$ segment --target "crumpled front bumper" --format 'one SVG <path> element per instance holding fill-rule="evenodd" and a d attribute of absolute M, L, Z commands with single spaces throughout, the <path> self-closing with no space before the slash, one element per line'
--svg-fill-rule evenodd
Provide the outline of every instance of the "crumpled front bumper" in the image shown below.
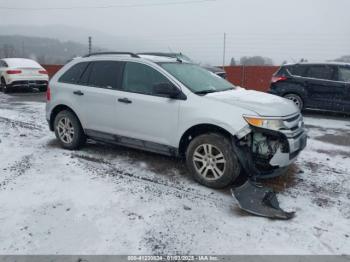
<path fill-rule="evenodd" d="M 259 133 L 268 136 L 276 137 L 281 142 L 281 146 L 276 151 L 271 158 L 266 161 L 264 170 L 261 169 L 261 165 L 259 166 L 253 156 L 252 148 L 246 147 L 235 146 L 235 152 L 238 156 L 243 167 L 250 176 L 261 178 L 269 178 L 279 176 L 285 174 L 290 165 L 296 160 L 299 154 L 307 145 L 307 133 L 304 127 L 303 119 L 301 114 L 296 114 L 296 115 L 285 117 L 284 122 L 285 128 L 278 130 L 272 130 L 254 127 L 250 127 L 250 134 Z"/>
<path fill-rule="evenodd" d="M 307 143 L 307 134 L 305 130 L 303 130 L 298 136 L 290 138 L 287 138 L 289 148 L 289 152 L 282 152 L 281 149 L 278 150 L 270 161 L 270 166 L 284 167 L 288 166 L 294 162 L 301 151 L 306 147 Z"/>
<path fill-rule="evenodd" d="M 269 162 L 271 166 L 276 168 L 276 170 L 270 174 L 262 176 L 268 178 L 281 175 L 296 159 L 302 150 L 306 147 L 307 143 L 307 133 L 305 129 L 302 115 L 299 114 L 294 116 L 285 118 L 284 124 L 286 128 L 282 130 L 274 131 L 276 135 L 280 136 L 282 140 L 286 142 L 287 148 L 283 151 L 279 148 Z"/>

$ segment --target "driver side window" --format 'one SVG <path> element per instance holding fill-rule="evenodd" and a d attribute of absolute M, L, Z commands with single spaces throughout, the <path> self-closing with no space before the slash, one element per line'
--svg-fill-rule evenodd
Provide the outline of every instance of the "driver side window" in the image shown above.
<path fill-rule="evenodd" d="M 124 91 L 136 93 L 148 95 L 155 95 L 153 91 L 154 86 L 166 83 L 171 83 L 168 79 L 159 72 L 149 66 L 143 64 L 132 62 L 127 62 L 125 66 L 124 72 L 123 83 L 123 89 Z"/>

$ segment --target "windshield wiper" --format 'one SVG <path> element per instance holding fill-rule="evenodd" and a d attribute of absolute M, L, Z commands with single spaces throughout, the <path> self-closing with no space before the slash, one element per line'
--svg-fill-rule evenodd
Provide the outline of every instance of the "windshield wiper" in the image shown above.
<path fill-rule="evenodd" d="M 231 89 L 216 90 L 211 89 L 209 90 L 204 90 L 195 92 L 195 94 L 202 94 L 204 95 L 209 93 L 220 92 L 224 92 L 230 90 L 234 90 L 230 88 Z"/>
<path fill-rule="evenodd" d="M 205 94 L 217 92 L 217 90 L 209 89 L 211 90 L 205 90 L 193 92 L 196 94 L 200 94 L 198 95 L 202 94 L 205 95 Z"/>

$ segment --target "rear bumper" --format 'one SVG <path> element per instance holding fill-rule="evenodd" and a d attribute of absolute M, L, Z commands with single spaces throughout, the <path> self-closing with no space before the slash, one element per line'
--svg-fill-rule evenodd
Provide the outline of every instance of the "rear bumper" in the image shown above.
<path fill-rule="evenodd" d="M 48 86 L 48 81 L 44 80 L 17 80 L 19 81 L 14 81 L 9 84 L 8 85 L 9 88 L 44 88 Z"/>
<path fill-rule="evenodd" d="M 45 113 L 47 122 L 49 126 L 50 131 L 54 131 L 53 120 L 54 119 L 51 119 L 53 107 L 50 101 L 47 101 L 45 107 Z"/>

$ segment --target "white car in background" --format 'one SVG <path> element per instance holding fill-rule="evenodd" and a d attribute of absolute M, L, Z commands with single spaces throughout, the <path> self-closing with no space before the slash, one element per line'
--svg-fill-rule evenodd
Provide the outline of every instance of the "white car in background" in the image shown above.
<path fill-rule="evenodd" d="M 47 72 L 40 64 L 33 60 L 20 58 L 5 58 L 0 60 L 0 80 L 1 88 L 4 93 L 8 93 L 16 89 L 31 89 L 36 88 L 43 92 L 47 90 L 48 81 L 49 77 Z"/>

